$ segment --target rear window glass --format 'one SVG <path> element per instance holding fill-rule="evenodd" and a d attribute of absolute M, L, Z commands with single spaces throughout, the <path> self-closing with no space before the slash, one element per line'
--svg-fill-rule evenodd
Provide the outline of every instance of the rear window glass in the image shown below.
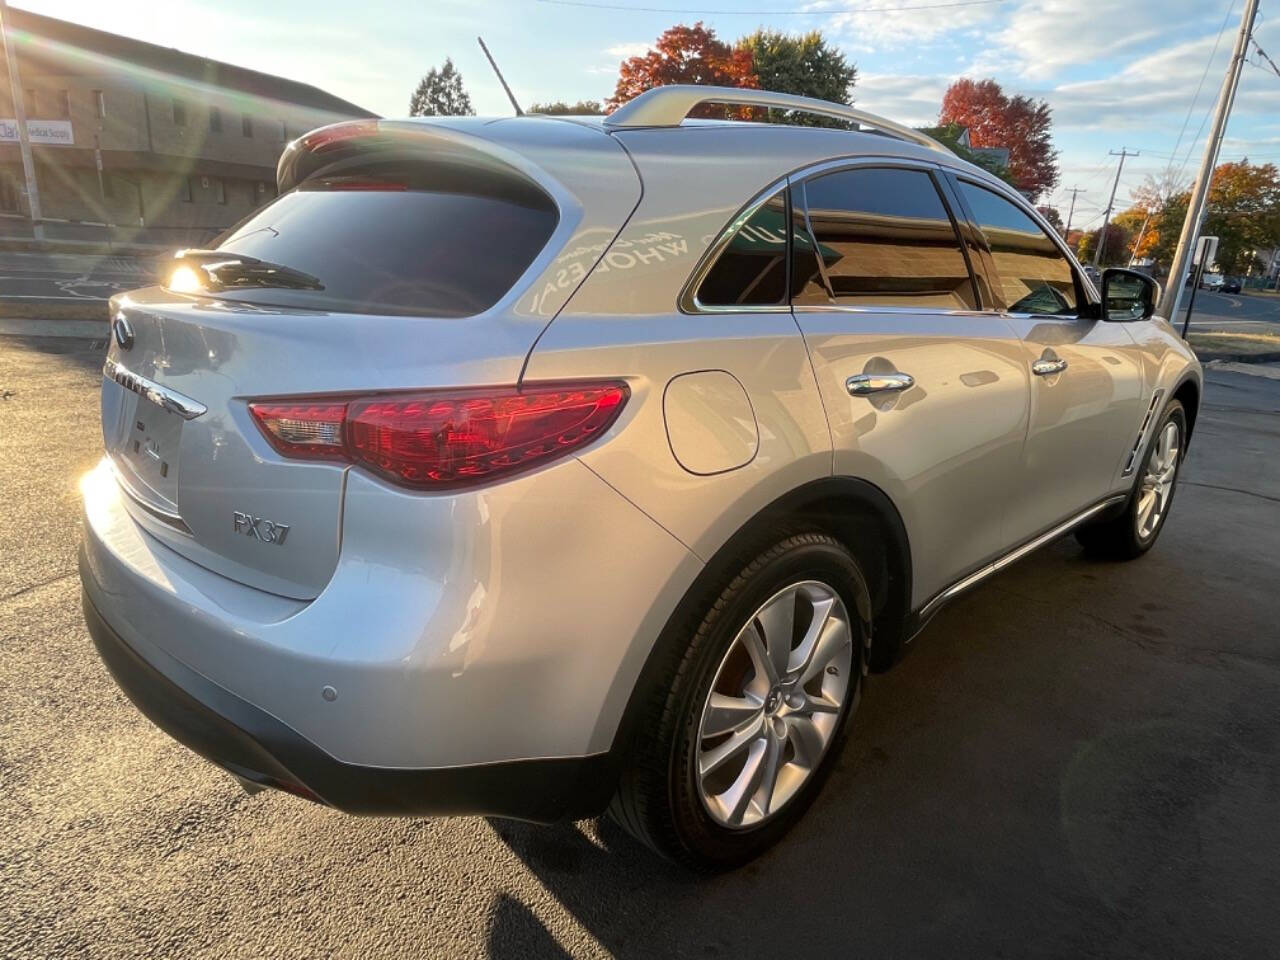
<path fill-rule="evenodd" d="M 481 189 L 469 189 L 459 176 L 439 178 L 391 170 L 369 175 L 324 178 L 306 182 L 263 208 L 223 237 L 216 249 L 263 260 L 314 279 L 311 290 L 272 286 L 259 280 L 214 294 L 220 298 L 265 305 L 349 312 L 465 316 L 484 312 L 507 293 L 548 241 L 559 219 L 554 202 L 531 184 L 488 178 Z"/>

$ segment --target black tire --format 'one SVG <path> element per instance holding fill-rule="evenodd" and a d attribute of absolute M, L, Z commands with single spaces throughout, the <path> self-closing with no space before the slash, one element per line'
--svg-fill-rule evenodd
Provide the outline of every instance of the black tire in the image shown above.
<path fill-rule="evenodd" d="M 867 666 L 869 634 L 858 611 L 866 609 L 867 586 L 856 560 L 842 544 L 827 535 L 798 532 L 765 549 L 725 580 L 713 584 L 690 607 L 690 616 L 671 624 L 660 642 L 659 656 L 665 656 L 638 704 L 634 738 L 627 752 L 609 815 L 630 834 L 664 856 L 699 870 L 725 870 L 752 860 L 781 839 L 812 802 L 835 763 L 861 693 Z M 806 580 L 817 580 L 836 592 L 845 605 L 853 638 L 847 692 L 825 752 L 803 786 L 775 812 L 754 827 L 731 829 L 714 821 L 699 796 L 695 764 L 702 708 L 723 658 L 740 630 L 766 601 L 781 589 Z"/>
<path fill-rule="evenodd" d="M 1079 528 L 1074 535 L 1089 556 L 1100 559 L 1119 560 L 1131 560 L 1143 555 L 1154 545 L 1168 517 L 1177 487 L 1177 479 L 1186 450 L 1187 424 L 1185 410 L 1179 401 L 1171 400 L 1164 409 L 1157 426 L 1153 431 L 1139 466 L 1135 471 L 1134 487 L 1121 512 L 1105 521 Z M 1178 434 L 1178 456 L 1175 464 L 1173 484 L 1157 523 L 1146 536 L 1140 534 L 1138 519 L 1143 481 L 1161 435 L 1169 423 L 1176 423 Z"/>

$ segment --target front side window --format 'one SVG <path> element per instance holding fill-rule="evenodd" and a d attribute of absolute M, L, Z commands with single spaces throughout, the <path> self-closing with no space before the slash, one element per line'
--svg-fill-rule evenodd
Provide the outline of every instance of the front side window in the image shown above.
<path fill-rule="evenodd" d="M 782 190 L 759 207 L 735 233 L 699 286 L 696 300 L 704 306 L 778 305 L 785 303 L 786 269 L 786 197 Z"/>
<path fill-rule="evenodd" d="M 809 223 L 826 280 L 811 269 L 795 303 L 829 303 L 860 307 L 917 308 L 965 310 L 977 308 L 975 292 L 958 234 L 931 176 L 925 171 L 895 168 L 857 168 L 821 175 L 805 182 L 804 193 Z M 808 255 L 797 249 L 797 256 Z"/>
<path fill-rule="evenodd" d="M 1010 312 L 1052 315 L 1074 315 L 1078 308 L 1077 290 L 1071 264 L 1058 246 L 1032 218 L 1009 200 L 987 189 L 960 179 L 959 188 L 974 217 L 987 239 L 997 275 L 995 284 Z"/>

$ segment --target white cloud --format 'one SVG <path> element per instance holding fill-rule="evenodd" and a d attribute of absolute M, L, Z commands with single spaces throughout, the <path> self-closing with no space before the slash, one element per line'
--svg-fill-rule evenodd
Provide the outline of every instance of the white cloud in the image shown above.
<path fill-rule="evenodd" d="M 859 75 L 853 92 L 857 106 L 899 122 L 917 126 L 931 125 L 937 123 L 942 97 L 951 78 L 939 76 L 909 75 L 892 75 L 863 73 Z"/>
<path fill-rule="evenodd" d="M 806 5 L 803 9 L 818 12 L 830 12 L 822 27 L 825 32 L 839 39 L 841 45 L 857 52 L 879 52 L 887 50 L 901 50 L 948 38 L 987 23 L 1000 14 L 1001 4 L 947 7 L 924 10 L 910 10 L 893 13 L 860 13 L 847 11 L 847 0 L 817 0 Z"/>
<path fill-rule="evenodd" d="M 650 43 L 640 42 L 624 43 L 616 44 L 607 48 L 604 52 L 609 55 L 624 59 L 637 56 L 642 56 L 648 52 L 652 46 Z"/>

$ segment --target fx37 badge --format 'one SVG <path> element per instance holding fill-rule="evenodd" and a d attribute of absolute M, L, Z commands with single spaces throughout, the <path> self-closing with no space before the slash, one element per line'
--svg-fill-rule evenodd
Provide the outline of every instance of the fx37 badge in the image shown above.
<path fill-rule="evenodd" d="M 233 527 L 235 531 L 257 539 L 267 544 L 283 545 L 290 529 L 289 525 L 281 524 L 250 514 L 233 511 Z"/>

